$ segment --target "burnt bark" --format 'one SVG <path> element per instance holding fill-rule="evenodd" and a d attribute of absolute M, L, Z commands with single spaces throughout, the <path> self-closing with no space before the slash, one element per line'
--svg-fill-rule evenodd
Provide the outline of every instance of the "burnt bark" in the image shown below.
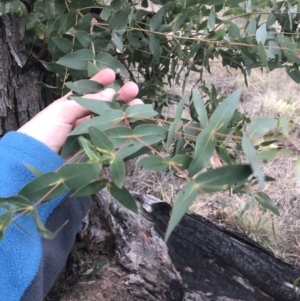
<path fill-rule="evenodd" d="M 34 83 L 45 80 L 46 73 L 40 64 L 30 57 L 24 56 L 25 47 L 20 34 L 16 16 L 9 14 L 5 14 L 0 19 L 0 137 L 8 131 L 15 130 L 24 124 L 34 116 L 48 104 L 53 100 L 51 94 L 45 91 Z M 27 1 L 23 1 L 28 8 L 34 1 Z"/>
<path fill-rule="evenodd" d="M 285 262 L 250 239 L 239 234 L 218 226 L 203 217 L 195 215 L 185 215 L 180 223 L 172 234 L 166 246 L 163 240 L 171 209 L 170 205 L 148 195 L 134 194 L 139 207 L 139 215 L 134 215 L 109 197 L 106 192 L 102 192 L 95 198 L 91 211 L 85 220 L 85 224 L 81 236 L 91 249 L 99 250 L 109 258 L 107 265 L 101 271 L 97 285 L 99 293 L 95 299 L 91 298 L 84 299 L 89 301 L 98 300 L 165 300 L 230 301 L 268 301 L 272 300 L 281 301 L 295 301 L 300 300 L 300 296 L 295 293 L 292 286 L 296 278 L 300 276 L 300 270 Z M 77 288 L 64 300 L 76 300 Z"/>

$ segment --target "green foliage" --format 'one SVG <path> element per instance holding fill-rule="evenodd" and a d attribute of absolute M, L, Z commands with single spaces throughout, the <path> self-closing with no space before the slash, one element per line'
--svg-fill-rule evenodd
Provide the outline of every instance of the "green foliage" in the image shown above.
<path fill-rule="evenodd" d="M 0 218 L 0 239 L 15 214 L 32 214 L 41 235 L 51 239 L 57 232 L 51 233 L 45 229 L 37 214 L 36 206 L 71 190 L 73 196 L 84 196 L 96 193 L 106 187 L 113 197 L 127 208 L 137 213 L 137 205 L 129 192 L 123 185 L 125 178 L 124 161 L 145 154 L 150 154 L 139 160 L 139 165 L 154 171 L 169 170 L 183 177 L 187 182 L 177 195 L 166 236 L 167 239 L 198 194 L 214 192 L 230 188 L 233 193 L 247 193 L 251 195 L 250 187 L 268 180 L 263 173 L 260 161 L 276 157 L 280 153 L 263 149 L 267 145 L 263 137 L 268 134 L 269 144 L 276 142 L 276 118 L 262 117 L 251 121 L 247 116 L 236 110 L 241 94 L 238 90 L 224 99 L 218 97 L 215 87 L 207 88 L 202 79 L 204 69 L 210 72 L 211 61 L 219 59 L 225 67 L 240 69 L 247 84 L 247 77 L 253 68 L 264 68 L 269 72 L 277 68 L 284 68 L 293 81 L 300 82 L 298 50 L 299 37 L 296 30 L 300 16 L 295 5 L 291 1 L 271 2 L 231 0 L 226 2 L 219 0 L 195 1 L 162 1 L 162 7 L 154 14 L 138 8 L 130 1 L 113 0 L 110 4 L 100 4 L 95 0 L 81 1 L 37 0 L 29 13 L 20 0 L 0 4 L 0 14 L 15 13 L 19 15 L 19 26 L 27 45 L 27 56 L 39 57 L 41 63 L 51 75 L 52 84 L 38 83 L 57 95 L 73 90 L 73 95 L 69 97 L 95 114 L 94 118 L 81 124 L 72 131 L 62 150 L 62 157 L 73 157 L 56 172 L 42 174 L 32 166 L 27 166 L 36 177 L 32 182 L 23 187 L 17 196 L 0 200 L 0 205 L 5 211 Z M 86 80 L 105 67 L 112 68 L 121 78 L 110 86 L 117 90 L 128 76 L 140 86 L 139 96 L 146 104 L 129 107 L 116 101 L 110 103 L 83 98 L 83 94 L 100 91 L 104 88 L 100 84 Z M 191 71 L 196 72 L 199 89 L 192 90 L 189 99 L 167 92 L 166 84 L 180 85 L 184 93 L 186 80 Z M 273 201 L 262 192 L 256 192 L 255 198 L 263 210 L 279 213 Z M 164 117 L 163 108 L 171 104 L 178 104 L 174 118 Z M 244 153 L 250 165 L 240 165 L 233 150 Z M 47 48 L 47 54 L 41 58 L 34 50 Z M 107 166 L 111 176 L 110 180 L 102 172 Z M 183 113 L 189 111 L 190 120 L 182 117 Z M 215 157 L 222 161 L 218 167 L 213 161 Z M 147 8 L 147 1 L 143 1 L 142 6 Z M 286 123 L 282 131 L 287 132 Z"/>

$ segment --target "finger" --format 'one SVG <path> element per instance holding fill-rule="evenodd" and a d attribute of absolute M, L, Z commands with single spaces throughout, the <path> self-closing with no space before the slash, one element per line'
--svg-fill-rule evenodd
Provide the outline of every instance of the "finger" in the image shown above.
<path fill-rule="evenodd" d="M 144 104 L 142 100 L 140 99 L 135 99 L 131 101 L 127 104 L 131 106 L 133 105 Z"/>
<path fill-rule="evenodd" d="M 127 82 L 118 92 L 119 95 L 118 100 L 125 101 L 123 102 L 128 103 L 132 101 L 137 95 L 139 91 L 138 85 L 133 82 Z"/>
<path fill-rule="evenodd" d="M 98 100 L 107 101 L 111 101 L 116 93 L 116 91 L 115 90 L 111 88 L 108 88 L 100 92 L 92 94 L 87 94 L 82 97 L 85 98 Z"/>
<path fill-rule="evenodd" d="M 92 77 L 91 80 L 95 81 L 103 85 L 104 86 L 106 86 L 112 83 L 115 79 L 115 73 L 112 69 L 106 68 L 105 68 Z"/>

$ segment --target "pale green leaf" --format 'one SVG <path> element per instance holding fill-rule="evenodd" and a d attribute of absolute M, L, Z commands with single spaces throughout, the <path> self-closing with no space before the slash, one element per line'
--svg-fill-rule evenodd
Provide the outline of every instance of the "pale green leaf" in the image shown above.
<path fill-rule="evenodd" d="M 264 185 L 264 175 L 261 169 L 259 162 L 258 156 L 256 151 L 252 144 L 251 144 L 247 135 L 245 134 L 242 139 L 242 147 L 245 154 L 248 159 L 254 174 L 257 178 L 259 182 L 261 187 Z"/>
<path fill-rule="evenodd" d="M 179 192 L 176 197 L 174 207 L 173 205 L 171 217 L 169 221 L 167 230 L 165 236 L 165 241 L 167 241 L 172 232 L 178 224 L 187 211 L 194 201 L 197 195 L 197 191 L 196 186 L 194 181 L 189 181 Z"/>
<path fill-rule="evenodd" d="M 76 93 L 81 94 L 94 93 L 99 92 L 103 90 L 103 86 L 97 82 L 95 81 L 90 80 L 86 80 L 82 79 L 84 80 L 79 80 L 75 82 L 66 82 L 65 85 L 71 90 Z"/>
<path fill-rule="evenodd" d="M 209 164 L 210 159 L 215 149 L 217 141 L 215 136 L 212 133 L 212 132 L 209 127 L 204 130 L 198 135 L 195 147 L 194 156 L 193 160 L 190 165 L 189 168 L 188 173 L 189 177 L 192 177 L 199 172 L 204 168 L 206 168 Z"/>
<path fill-rule="evenodd" d="M 208 123 L 208 119 L 206 109 L 204 103 L 202 99 L 199 95 L 194 89 L 192 92 L 192 100 L 195 107 L 195 109 L 198 115 L 198 118 L 200 122 L 200 124 L 203 129 L 207 127 Z"/>
<path fill-rule="evenodd" d="M 210 119 L 209 125 L 210 129 L 215 131 L 219 133 L 224 133 L 226 130 L 233 116 L 236 109 L 241 95 L 241 91 L 237 90 L 226 98 L 215 110 L 212 115 Z"/>
<path fill-rule="evenodd" d="M 278 216 L 280 216 L 280 214 L 273 200 L 269 198 L 270 197 L 266 194 L 262 192 L 259 192 L 255 194 L 255 198 L 262 208 L 269 210 Z"/>

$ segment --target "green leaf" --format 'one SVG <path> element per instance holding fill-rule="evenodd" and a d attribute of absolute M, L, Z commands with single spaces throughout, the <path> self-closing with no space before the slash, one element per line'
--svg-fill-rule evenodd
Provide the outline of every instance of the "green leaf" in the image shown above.
<path fill-rule="evenodd" d="M 256 33 L 257 23 L 255 19 L 252 19 L 248 24 L 245 30 L 248 34 L 252 36 L 253 35 Z"/>
<path fill-rule="evenodd" d="M 109 29 L 114 32 L 117 32 L 118 34 L 122 34 L 126 31 L 127 27 L 128 11 L 122 9 L 113 14 L 113 15 L 109 23 Z"/>
<path fill-rule="evenodd" d="M 63 146 L 63 148 L 61 152 L 61 156 L 64 158 L 66 158 L 74 154 L 80 149 L 80 145 L 78 141 L 78 137 L 76 136 L 69 136 Z"/>
<path fill-rule="evenodd" d="M 153 155 L 142 158 L 138 161 L 138 165 L 139 165 L 150 170 L 157 171 L 157 172 L 162 171 L 168 168 L 169 166 L 169 164 L 170 158 L 157 156 L 158 155 Z"/>
<path fill-rule="evenodd" d="M 101 151 L 104 150 L 110 153 L 115 153 L 115 148 L 113 142 L 109 139 L 107 135 L 98 129 L 94 127 L 89 127 L 89 133 L 91 140 L 91 141 L 96 148 Z"/>
<path fill-rule="evenodd" d="M 121 189 L 124 182 L 125 176 L 125 166 L 123 160 L 119 155 L 115 155 L 113 159 L 110 163 L 110 172 L 112 179 L 112 180 L 116 186 L 120 189 Z"/>
<path fill-rule="evenodd" d="M 264 45 L 267 38 L 267 36 L 266 23 L 263 24 L 257 29 L 256 34 L 256 39 L 258 44 L 261 43 Z"/>
<path fill-rule="evenodd" d="M 254 174 L 258 179 L 259 182 L 261 186 L 262 187 L 264 183 L 264 176 L 262 171 L 260 167 L 259 161 L 257 153 L 255 149 L 250 142 L 248 136 L 245 134 L 242 139 L 242 148 L 245 154 L 249 161 Z"/>
<path fill-rule="evenodd" d="M 173 205 L 171 217 L 169 221 L 167 230 L 165 236 L 165 241 L 167 241 L 170 235 L 185 214 L 188 209 L 196 198 L 197 194 L 197 191 L 196 186 L 194 181 L 189 181 L 179 192 L 176 197 L 174 207 Z"/>
<path fill-rule="evenodd" d="M 280 214 L 273 200 L 270 199 L 268 195 L 262 192 L 259 192 L 255 194 L 255 198 L 262 208 L 269 210 L 278 216 L 280 216 Z"/>
<path fill-rule="evenodd" d="M 74 35 L 82 46 L 86 48 L 90 47 L 91 42 L 93 41 L 93 37 L 88 33 L 85 31 L 75 31 Z"/>
<path fill-rule="evenodd" d="M 266 27 L 269 27 L 273 25 L 276 21 L 277 20 L 276 16 L 272 11 L 268 16 L 267 22 L 266 23 Z"/>
<path fill-rule="evenodd" d="M 125 187 L 119 188 L 112 182 L 110 182 L 108 186 L 108 189 L 111 195 L 120 203 L 125 207 L 133 212 L 137 214 L 138 212 L 138 208 L 136 204 L 135 200 L 128 190 Z"/>
<path fill-rule="evenodd" d="M 215 136 L 212 133 L 212 132 L 209 127 L 208 127 L 198 135 L 195 147 L 194 158 L 189 167 L 188 173 L 189 177 L 192 177 L 199 172 L 204 168 L 206 168 L 209 164 L 210 159 L 215 149 L 217 141 Z"/>
<path fill-rule="evenodd" d="M 258 53 L 261 60 L 262 65 L 267 68 L 268 68 L 268 59 L 266 51 L 263 44 L 261 43 L 263 42 L 259 42 L 258 47 Z"/>
<path fill-rule="evenodd" d="M 270 117 L 260 117 L 251 121 L 250 125 L 248 126 L 247 133 L 249 139 L 252 143 L 256 143 L 257 142 L 266 134 L 277 126 L 278 122 L 278 120 L 274 118 Z"/>
<path fill-rule="evenodd" d="M 218 168 L 214 169 L 210 169 L 210 170 L 197 176 L 194 181 L 196 184 L 198 191 L 202 193 L 211 193 L 226 189 L 237 182 L 241 182 L 247 179 L 251 175 L 252 171 L 249 165 L 229 165 Z"/>
<path fill-rule="evenodd" d="M 87 70 L 88 62 L 93 60 L 94 59 L 94 55 L 92 51 L 88 49 L 83 49 L 76 51 L 65 56 L 59 59 L 56 63 L 63 66 L 77 70 Z"/>
<path fill-rule="evenodd" d="M 16 196 L 13 196 L 5 198 L 0 198 L 0 208 L 5 208 L 8 210 L 13 210 L 22 208 L 25 210 L 31 211 L 34 208 L 33 203 L 26 198 L 22 196 L 18 195 L 14 195 Z"/>
<path fill-rule="evenodd" d="M 85 138 L 81 136 L 81 137 L 78 138 L 78 141 L 81 147 L 84 151 L 86 155 L 89 159 L 92 162 L 96 163 L 100 163 L 101 162 L 101 158 L 98 152 L 96 152 L 96 151 L 89 141 Z"/>
<path fill-rule="evenodd" d="M 68 221 L 67 221 L 60 227 L 56 231 L 52 232 L 47 229 L 41 220 L 38 214 L 38 211 L 35 209 L 33 212 L 33 217 L 36 224 L 38 233 L 44 238 L 47 239 L 51 239 L 55 238 L 62 228 L 66 225 Z"/>
<path fill-rule="evenodd" d="M 95 194 L 101 190 L 106 187 L 109 182 L 107 179 L 100 179 L 89 183 L 76 190 L 70 197 L 78 197 L 89 196 Z"/>
<path fill-rule="evenodd" d="M 99 69 L 100 67 L 100 70 L 106 68 L 110 68 L 116 72 L 116 73 L 120 73 L 125 76 L 129 74 L 127 70 L 124 65 L 115 58 L 113 57 L 108 53 L 100 52 L 96 57 L 96 64 Z"/>
<path fill-rule="evenodd" d="M 117 149 L 123 145 L 127 140 L 131 139 L 133 132 L 132 130 L 126 127 L 113 127 L 115 128 L 108 129 L 103 132 L 107 135 L 107 136 L 113 143 L 114 144 L 114 148 Z"/>
<path fill-rule="evenodd" d="M 95 117 L 89 120 L 84 122 L 78 126 L 69 134 L 70 136 L 75 135 L 80 135 L 88 133 L 88 128 L 92 126 L 97 128 L 102 131 L 107 129 L 111 127 L 112 126 L 120 126 L 124 125 L 124 113 L 121 111 L 110 111 L 105 114 L 105 115 L 97 117 Z"/>
<path fill-rule="evenodd" d="M 214 29 L 215 25 L 215 20 L 216 16 L 215 11 L 215 7 L 213 6 L 210 12 L 207 22 L 208 29 L 211 31 Z"/>
<path fill-rule="evenodd" d="M 164 128 L 160 126 L 154 125 L 148 124 L 150 125 L 141 125 L 134 128 L 133 133 L 134 135 L 145 143 L 151 145 L 159 142 L 165 139 L 167 135 L 167 130 Z"/>
<path fill-rule="evenodd" d="M 120 110 L 120 105 L 116 102 L 110 102 L 103 100 L 99 100 L 91 99 L 75 96 L 70 96 L 70 98 L 77 102 L 79 104 L 92 112 L 97 114 L 100 115 L 106 114 L 108 111 L 119 110 Z"/>
<path fill-rule="evenodd" d="M 110 17 L 111 13 L 111 10 L 109 6 L 105 6 L 102 11 L 100 15 L 100 18 L 106 21 Z"/>
<path fill-rule="evenodd" d="M 162 47 L 161 47 L 159 38 L 157 34 L 152 33 L 150 36 L 149 41 L 149 47 L 151 54 L 152 52 L 153 58 L 157 63 L 159 63 L 161 54 L 162 52 Z"/>
<path fill-rule="evenodd" d="M 219 133 L 223 133 L 226 132 L 227 127 L 229 124 L 232 118 L 237 106 L 239 100 L 241 95 L 241 91 L 237 90 L 226 98 L 215 110 L 212 115 L 210 119 L 209 125 L 210 129 Z"/>
<path fill-rule="evenodd" d="M 96 81 L 88 80 L 83 79 L 75 82 L 66 82 L 65 84 L 68 88 L 74 92 L 79 94 L 83 94 L 99 92 L 103 90 L 103 86 L 97 82 Z M 93 100 L 96 101 L 98 100 Z"/>
<path fill-rule="evenodd" d="M 0 242 L 3 239 L 5 230 L 7 229 L 10 224 L 12 220 L 12 213 L 11 211 L 7 211 L 7 212 L 1 214 L 0 217 Z"/>
<path fill-rule="evenodd" d="M 58 173 L 63 180 L 66 185 L 71 189 L 77 189 L 82 186 L 85 185 L 90 182 L 97 176 L 98 176 L 100 172 L 100 168 L 99 164 L 83 163 L 70 163 L 61 167 L 58 171 Z"/>
<path fill-rule="evenodd" d="M 124 52 L 123 47 L 123 41 L 122 37 L 117 34 L 116 32 L 112 32 L 111 36 L 112 38 L 112 40 L 116 47 L 117 51 L 118 52 L 122 53 Z"/>
<path fill-rule="evenodd" d="M 72 42 L 69 40 L 65 38 L 59 37 L 52 37 L 52 39 L 55 44 L 63 53 L 68 54 L 72 52 L 73 46 Z"/>
<path fill-rule="evenodd" d="M 199 95 L 194 89 L 192 92 L 192 100 L 195 107 L 195 109 L 198 115 L 198 118 L 203 129 L 207 127 L 208 123 L 208 119 L 206 109 L 204 103 L 202 99 Z"/>
<path fill-rule="evenodd" d="M 42 175 L 43 173 L 35 167 L 32 165 L 27 163 L 23 163 L 27 169 L 29 169 L 33 174 L 34 175 L 36 176 L 34 177 L 38 177 Z"/>
<path fill-rule="evenodd" d="M 185 154 L 177 154 L 170 160 L 169 164 L 171 167 L 171 164 L 175 164 L 180 170 L 184 170 L 188 169 L 192 161 L 192 158 L 189 156 Z"/>
<path fill-rule="evenodd" d="M 53 199 L 61 195 L 67 191 L 68 187 L 64 183 L 62 177 L 58 173 L 54 172 L 49 172 L 35 179 L 23 187 L 18 194 L 32 201 L 36 201 L 42 198 L 44 201 Z"/>
<path fill-rule="evenodd" d="M 126 109 L 125 113 L 130 122 L 134 122 L 138 120 L 140 120 L 144 118 L 150 118 L 156 116 L 158 113 L 155 111 L 154 110 L 152 104 L 140 104 L 142 105 L 137 104 L 139 105 L 130 106 Z"/>
<path fill-rule="evenodd" d="M 182 114 L 184 106 L 186 101 L 185 97 L 183 97 L 178 104 L 175 114 L 174 122 L 172 122 L 169 128 L 167 140 L 166 147 L 167 151 L 169 151 L 170 147 L 174 137 L 177 124 L 178 123 L 181 121 Z"/>

